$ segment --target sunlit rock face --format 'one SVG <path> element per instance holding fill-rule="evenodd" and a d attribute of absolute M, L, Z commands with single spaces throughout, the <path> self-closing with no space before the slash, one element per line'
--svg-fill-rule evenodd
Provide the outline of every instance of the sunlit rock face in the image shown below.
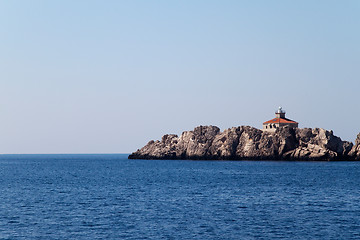
<path fill-rule="evenodd" d="M 164 135 L 160 141 L 150 141 L 147 145 L 133 153 L 128 157 L 131 159 L 184 159 L 251 160 L 352 160 L 360 158 L 360 137 L 359 135 L 354 148 L 352 143 L 345 141 L 334 135 L 332 131 L 319 128 L 312 129 L 308 128 L 303 129 L 287 127 L 280 127 L 274 132 L 263 131 L 249 126 L 243 126 L 230 128 L 221 132 L 219 128 L 215 126 L 200 126 L 191 131 L 185 131 L 179 136 L 172 134 Z"/>
<path fill-rule="evenodd" d="M 342 141 L 339 137 L 333 135 L 334 132 L 319 128 L 312 129 L 306 128 L 304 129 L 296 129 L 296 135 L 297 147 L 294 149 L 286 153 L 286 157 L 289 154 L 291 159 L 295 159 L 326 160 L 348 160 L 348 155 L 353 145 L 352 143 L 346 141 Z"/>
<path fill-rule="evenodd" d="M 349 156 L 354 159 L 356 160 L 360 160 L 360 132 L 357 136 L 356 141 L 355 139 L 355 144 L 349 153 Z"/>

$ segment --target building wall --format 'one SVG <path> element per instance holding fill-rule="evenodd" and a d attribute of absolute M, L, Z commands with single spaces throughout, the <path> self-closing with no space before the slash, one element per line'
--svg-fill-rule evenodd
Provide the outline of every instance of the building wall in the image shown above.
<path fill-rule="evenodd" d="M 279 123 L 275 123 L 273 124 L 263 124 L 263 130 L 268 131 L 274 132 L 279 126 Z"/>
<path fill-rule="evenodd" d="M 277 128 L 285 126 L 289 126 L 293 128 L 297 128 L 298 127 L 298 123 L 294 124 L 296 123 L 273 123 L 269 124 L 263 124 L 263 130 L 265 131 L 274 132 Z"/>

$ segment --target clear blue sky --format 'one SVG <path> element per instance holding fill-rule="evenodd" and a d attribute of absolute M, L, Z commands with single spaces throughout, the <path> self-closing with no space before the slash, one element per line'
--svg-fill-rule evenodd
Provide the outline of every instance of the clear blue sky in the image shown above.
<path fill-rule="evenodd" d="M 320 127 L 334 130 L 335 134 L 346 140 L 353 141 L 360 130 L 360 109 L 359 102 L 360 80 L 360 1 L 312 1 L 240 1 L 236 0 L 220 1 L 201 0 L 175 1 L 122 1 L 114 0 L 100 1 L 78 0 L 46 1 L 0 1 L 0 153 L 129 153 L 141 147 L 151 139 L 159 139 L 165 133 L 180 133 L 200 125 L 216 125 L 222 129 L 242 125 L 249 125 L 261 128 L 263 122 L 274 117 L 274 113 L 279 105 L 283 106 L 289 118 L 298 121 L 301 127 Z"/>

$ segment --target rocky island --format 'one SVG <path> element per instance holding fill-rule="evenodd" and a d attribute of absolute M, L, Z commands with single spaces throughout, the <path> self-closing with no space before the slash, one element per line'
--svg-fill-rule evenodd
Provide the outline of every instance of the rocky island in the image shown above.
<path fill-rule="evenodd" d="M 343 141 L 331 131 L 319 128 L 298 128 L 298 123 L 285 117 L 285 111 L 280 107 L 275 113 L 275 118 L 263 123 L 263 130 L 248 126 L 233 127 L 221 132 L 219 128 L 215 126 L 201 126 L 197 127 L 192 131 L 186 131 L 182 133 L 180 137 L 173 134 L 168 134 L 163 136 L 161 141 L 151 141 L 144 147 L 129 155 L 129 159 L 193 159 L 216 160 L 320 160 L 324 161 L 339 160 L 360 160 L 360 133 L 357 137 L 355 145 L 351 142 Z"/>
<path fill-rule="evenodd" d="M 320 160 L 324 161 L 341 160 L 360 160 L 360 133 L 357 137 L 355 144 L 347 141 L 343 141 L 331 131 L 319 128 L 294 128 L 287 126 L 279 127 L 274 131 L 265 131 L 249 126 L 242 126 L 230 128 L 221 132 L 219 128 L 215 126 L 200 126 L 191 131 L 185 131 L 179 136 L 172 134 L 167 134 L 162 137 L 161 141 L 151 141 L 144 147 L 129 155 L 129 159 L 188 159 L 219 160 Z"/>

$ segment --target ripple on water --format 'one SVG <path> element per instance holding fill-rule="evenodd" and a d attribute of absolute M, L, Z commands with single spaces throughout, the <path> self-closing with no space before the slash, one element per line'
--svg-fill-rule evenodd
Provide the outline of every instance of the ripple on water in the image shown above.
<path fill-rule="evenodd" d="M 360 164 L 355 162 L 318 163 L 314 162 L 289 162 L 173 161 L 157 161 L 127 160 L 125 155 L 5 155 L 0 157 L 0 239 L 278 239 L 360 239 Z"/>

